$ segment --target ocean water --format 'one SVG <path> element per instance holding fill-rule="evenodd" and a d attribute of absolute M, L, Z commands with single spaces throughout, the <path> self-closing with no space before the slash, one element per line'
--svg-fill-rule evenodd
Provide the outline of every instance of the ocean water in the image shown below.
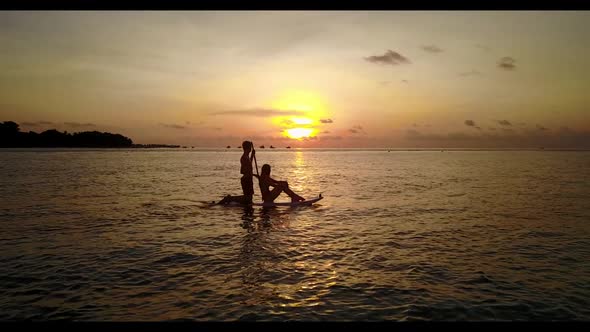
<path fill-rule="evenodd" d="M 590 152 L 527 151 L 257 150 L 258 167 L 270 163 L 274 179 L 288 180 L 293 190 L 308 198 L 323 192 L 324 199 L 312 207 L 274 209 L 208 206 L 201 201 L 219 200 L 224 194 L 240 194 L 239 150 L 156 149 L 104 150 L 3 150 L 0 154 L 0 320 L 43 320 L 62 319 L 104 321 L 171 320 L 182 319 L 202 321 L 263 320 L 341 321 L 396 320 L 590 320 Z M 255 179 L 256 201 L 261 200 Z"/>

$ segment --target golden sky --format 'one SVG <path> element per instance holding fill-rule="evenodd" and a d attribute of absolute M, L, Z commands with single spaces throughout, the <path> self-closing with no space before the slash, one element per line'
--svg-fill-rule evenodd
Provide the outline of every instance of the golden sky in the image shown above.
<path fill-rule="evenodd" d="M 401 11 L 397 12 L 312 11 L 134 12 L 46 12 L 1 12 L 0 22 L 0 121 L 16 121 L 24 131 L 54 129 L 73 131 L 96 130 L 122 133 L 138 143 L 162 143 L 209 147 L 238 146 L 244 138 L 261 145 L 309 147 L 590 147 L 589 84 L 590 72 L 590 12 L 492 12 Z"/>

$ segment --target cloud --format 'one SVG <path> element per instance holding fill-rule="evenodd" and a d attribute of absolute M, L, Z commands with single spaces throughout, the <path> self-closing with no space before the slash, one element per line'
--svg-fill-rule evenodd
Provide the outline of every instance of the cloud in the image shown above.
<path fill-rule="evenodd" d="M 349 129 L 348 131 L 354 134 L 366 134 L 365 130 L 360 125 L 356 125 Z"/>
<path fill-rule="evenodd" d="M 489 127 L 488 130 L 494 131 L 498 130 L 494 127 Z"/>
<path fill-rule="evenodd" d="M 434 45 L 424 45 L 426 46 L 421 46 L 422 49 L 427 52 L 432 53 L 439 53 L 444 51 L 438 47 Z"/>
<path fill-rule="evenodd" d="M 400 81 L 403 83 L 406 83 L 407 85 L 408 81 L 409 80 L 404 80 L 406 79 Z"/>
<path fill-rule="evenodd" d="M 235 115 L 255 117 L 262 117 L 283 116 L 288 116 L 292 115 L 297 116 L 305 115 L 305 111 L 293 110 L 264 109 L 260 108 L 260 109 L 236 110 L 232 110 L 224 111 L 209 113 L 209 115 Z"/>
<path fill-rule="evenodd" d="M 537 130 L 542 131 L 546 131 L 550 129 L 543 126 L 539 125 L 536 126 Z"/>
<path fill-rule="evenodd" d="M 22 122 L 21 124 L 25 126 L 30 126 L 34 127 L 39 125 L 39 123 L 33 122 Z"/>
<path fill-rule="evenodd" d="M 475 122 L 472 120 L 465 120 L 464 124 L 467 126 L 473 127 L 474 128 L 478 130 L 481 130 L 481 127 L 477 126 Z"/>
<path fill-rule="evenodd" d="M 311 136 L 307 137 L 302 137 L 301 140 L 306 141 L 318 140 L 318 136 Z"/>
<path fill-rule="evenodd" d="M 496 122 L 501 125 L 504 126 L 512 126 L 512 124 L 507 120 L 497 120 Z"/>
<path fill-rule="evenodd" d="M 472 70 L 468 72 L 462 72 L 457 75 L 464 77 L 475 76 L 481 76 L 482 74 L 482 73 L 476 70 Z"/>
<path fill-rule="evenodd" d="M 175 129 L 179 129 L 182 130 L 187 128 L 188 127 L 176 124 L 167 124 L 161 123 L 160 125 L 164 127 Z"/>
<path fill-rule="evenodd" d="M 83 127 L 95 127 L 96 125 L 92 123 L 87 123 L 69 122 L 64 122 L 65 125 L 76 128 Z"/>
<path fill-rule="evenodd" d="M 575 131 L 565 127 L 555 131 L 547 130 L 530 130 L 523 132 L 518 132 L 509 128 L 502 128 L 502 130 L 497 132 L 479 132 L 476 134 L 469 134 L 461 132 L 441 133 L 422 133 L 412 129 L 406 131 L 405 138 L 414 142 L 418 145 L 434 147 L 483 148 L 537 148 L 541 147 L 563 149 L 571 149 L 590 148 L 590 132 Z"/>
<path fill-rule="evenodd" d="M 320 119 L 320 122 L 326 124 L 334 123 L 333 122 L 333 120 L 331 119 Z"/>
<path fill-rule="evenodd" d="M 504 57 L 499 60 L 498 65 L 501 68 L 505 70 L 512 70 L 516 68 L 515 62 L 517 61 L 514 58 L 510 57 Z"/>
<path fill-rule="evenodd" d="M 488 51 L 492 50 L 488 47 L 484 45 L 480 44 L 476 44 L 475 47 L 487 52 Z"/>
<path fill-rule="evenodd" d="M 290 127 L 296 124 L 295 123 L 295 122 L 290 119 L 283 119 L 282 121 L 281 119 L 280 125 L 284 127 Z"/>
<path fill-rule="evenodd" d="M 363 58 L 367 61 L 376 64 L 387 65 L 395 65 L 411 63 L 410 60 L 398 53 L 391 50 L 389 50 L 382 55 L 375 55 Z"/>
<path fill-rule="evenodd" d="M 329 134 L 331 132 L 329 131 L 324 131 L 321 133 L 325 134 Z"/>

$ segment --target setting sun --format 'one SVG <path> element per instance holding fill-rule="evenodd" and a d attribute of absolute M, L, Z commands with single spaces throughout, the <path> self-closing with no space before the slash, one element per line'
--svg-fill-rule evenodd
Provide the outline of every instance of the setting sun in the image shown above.
<path fill-rule="evenodd" d="M 300 139 L 306 137 L 310 137 L 312 134 L 314 130 L 309 128 L 294 128 L 286 130 L 287 136 L 294 139 Z"/>
<path fill-rule="evenodd" d="M 273 124 L 280 128 L 284 136 L 293 139 L 300 140 L 304 138 L 313 137 L 320 131 L 321 119 L 326 116 L 326 107 L 319 96 L 309 91 L 291 90 L 284 93 L 272 103 L 272 107 L 282 111 L 296 113 L 283 116 L 276 116 L 272 118 Z"/>

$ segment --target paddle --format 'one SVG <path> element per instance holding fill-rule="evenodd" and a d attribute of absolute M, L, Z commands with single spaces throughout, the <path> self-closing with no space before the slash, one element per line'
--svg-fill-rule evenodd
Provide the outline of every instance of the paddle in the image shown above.
<path fill-rule="evenodd" d="M 256 157 L 254 154 L 254 159 L 256 168 L 257 174 L 259 177 L 257 162 Z M 254 146 L 253 142 L 251 142 L 252 144 L 252 151 L 254 151 Z"/>

